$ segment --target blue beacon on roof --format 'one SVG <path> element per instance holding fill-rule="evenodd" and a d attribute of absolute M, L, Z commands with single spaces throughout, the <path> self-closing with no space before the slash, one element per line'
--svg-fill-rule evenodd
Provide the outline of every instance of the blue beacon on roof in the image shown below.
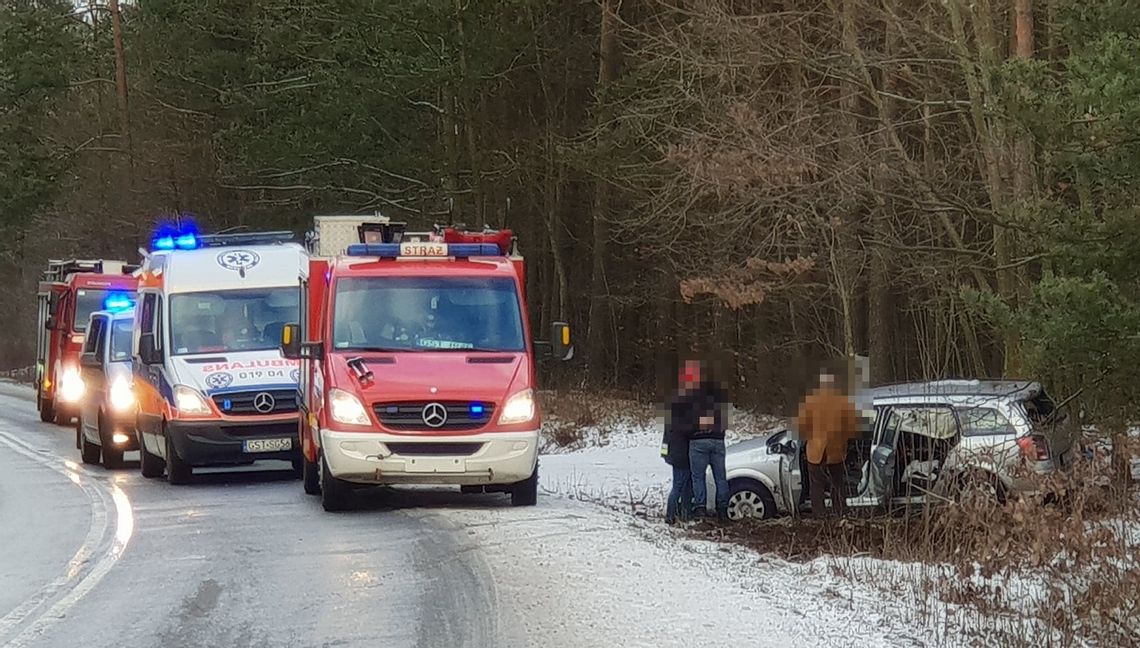
<path fill-rule="evenodd" d="M 168 227 L 160 228 L 156 234 L 152 242 L 152 247 L 153 251 L 189 250 L 197 249 L 199 244 L 198 237 L 196 230 L 193 226 L 187 225 L 182 231 L 176 231 Z"/>
<path fill-rule="evenodd" d="M 120 292 L 112 292 L 107 295 L 103 304 L 105 310 L 112 312 L 120 312 L 132 309 L 134 306 L 134 302 L 128 294 Z"/>

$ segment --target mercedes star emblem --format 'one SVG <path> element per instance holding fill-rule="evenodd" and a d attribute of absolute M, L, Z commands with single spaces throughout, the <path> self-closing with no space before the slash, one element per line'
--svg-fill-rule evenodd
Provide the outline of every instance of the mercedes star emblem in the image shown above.
<path fill-rule="evenodd" d="M 269 392 L 261 392 L 256 395 L 253 400 L 253 406 L 258 412 L 263 414 L 271 412 L 275 407 L 275 399 Z"/>
<path fill-rule="evenodd" d="M 447 420 L 447 410 L 441 403 L 430 403 L 422 409 L 422 419 L 427 426 L 434 428 L 438 428 L 445 424 Z"/>

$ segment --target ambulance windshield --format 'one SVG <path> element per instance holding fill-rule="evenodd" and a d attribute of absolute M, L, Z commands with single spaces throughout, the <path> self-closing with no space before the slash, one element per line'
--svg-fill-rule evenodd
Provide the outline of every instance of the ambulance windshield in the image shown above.
<path fill-rule="evenodd" d="M 174 355 L 278 349 L 281 331 L 285 323 L 299 320 L 299 288 L 295 287 L 270 288 L 175 294 L 170 297 L 170 332 Z"/>
<path fill-rule="evenodd" d="M 334 313 L 333 348 L 339 350 L 523 352 L 525 347 L 519 299 L 514 281 L 505 278 L 433 277 L 350 277 L 337 280 Z"/>

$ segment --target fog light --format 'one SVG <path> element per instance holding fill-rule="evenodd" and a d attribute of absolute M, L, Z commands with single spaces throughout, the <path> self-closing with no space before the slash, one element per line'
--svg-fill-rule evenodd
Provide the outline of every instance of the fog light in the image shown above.
<path fill-rule="evenodd" d="M 118 444 L 123 444 L 129 441 L 130 437 L 125 434 L 121 433 L 114 433 L 112 436 L 113 443 Z"/>

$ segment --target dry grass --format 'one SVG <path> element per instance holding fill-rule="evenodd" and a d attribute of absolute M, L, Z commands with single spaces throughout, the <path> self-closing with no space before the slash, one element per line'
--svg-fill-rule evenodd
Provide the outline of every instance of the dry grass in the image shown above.
<path fill-rule="evenodd" d="M 968 499 L 869 517 L 856 517 L 835 521 L 787 518 L 730 525 L 701 525 L 693 530 L 707 539 L 737 542 L 885 589 L 917 623 L 969 633 L 972 645 L 1028 646 L 1140 645 L 1140 501 L 1115 462 L 1081 461 L 1069 472 L 1036 479 L 1040 495 L 1012 497 L 1003 505 L 992 499 Z M 1135 449 L 1119 448 L 1118 456 L 1135 456 Z"/>

